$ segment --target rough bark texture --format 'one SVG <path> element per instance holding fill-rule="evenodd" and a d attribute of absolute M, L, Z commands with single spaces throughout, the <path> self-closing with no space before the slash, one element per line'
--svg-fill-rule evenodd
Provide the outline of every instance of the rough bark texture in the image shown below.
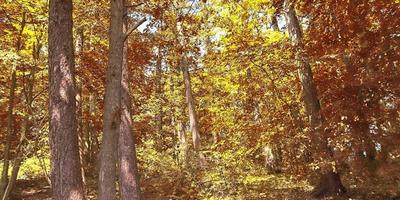
<path fill-rule="evenodd" d="M 124 6 L 124 0 L 111 0 L 111 16 L 110 25 L 109 48 L 109 60 L 107 72 L 107 78 L 105 100 L 104 107 L 103 130 L 103 135 L 100 153 L 100 170 L 99 177 L 98 200 L 111 200 L 116 198 L 116 185 L 117 177 L 116 173 L 117 153 L 117 145 L 118 141 L 121 117 L 121 84 L 123 56 L 124 35 L 123 30 Z"/>
<path fill-rule="evenodd" d="M 197 114 L 195 108 L 194 98 L 192 93 L 190 76 L 188 64 L 186 60 L 188 58 L 183 58 L 182 63 L 183 78 L 184 78 L 185 91 L 186 101 L 188 108 L 189 115 L 190 129 L 192 133 L 193 146 L 195 150 L 199 150 L 200 148 L 200 134 L 199 132 Z"/>
<path fill-rule="evenodd" d="M 76 94 L 74 74 L 74 53 L 72 27 L 73 27 L 72 16 L 72 0 L 50 0 L 49 5 L 49 45 L 49 75 L 50 79 L 49 110 L 50 123 L 49 127 L 50 137 L 51 159 L 51 178 L 53 199 L 62 200 L 66 199 L 77 200 L 85 199 L 81 176 L 76 115 L 76 103 L 75 98 Z"/>
<path fill-rule="evenodd" d="M 320 130 L 324 120 L 321 111 L 320 103 L 317 94 L 317 90 L 315 85 L 311 68 L 303 49 L 301 28 L 294 9 L 289 0 L 285 0 L 284 4 L 286 21 L 291 40 L 295 49 L 295 57 L 297 62 L 299 78 L 302 86 L 305 109 L 309 118 L 310 126 L 314 134 L 313 139 L 316 144 L 318 153 L 325 161 L 332 161 L 333 153 L 327 145 L 327 141 L 323 134 L 322 130 Z M 313 196 L 318 197 L 322 197 L 328 195 L 340 195 L 346 193 L 346 191 L 341 181 L 339 174 L 333 170 L 334 166 L 329 165 L 325 166 L 321 166 L 321 172 L 320 181 L 313 192 Z"/>
<path fill-rule="evenodd" d="M 131 116 L 132 105 L 129 90 L 130 92 L 129 81 L 129 70 L 127 58 L 128 52 L 128 40 L 124 41 L 123 54 L 122 74 L 121 89 L 121 117 L 120 132 L 118 149 L 119 157 L 119 177 L 120 199 L 123 200 L 140 200 L 140 191 L 138 175 L 136 152 L 135 146 L 135 142 L 133 132 L 133 128 Z M 127 33 L 128 22 L 126 17 L 124 23 L 124 32 Z"/>

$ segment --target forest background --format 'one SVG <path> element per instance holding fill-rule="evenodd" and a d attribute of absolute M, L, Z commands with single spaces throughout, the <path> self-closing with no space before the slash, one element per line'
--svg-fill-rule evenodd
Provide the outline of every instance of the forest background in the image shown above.
<path fill-rule="evenodd" d="M 134 173 L 143 199 L 305 199 L 312 198 L 397 199 L 400 193 L 400 129 L 399 102 L 400 18 L 400 0 L 343 1 L 287 0 L 152 0 L 136 2 L 117 0 L 124 3 L 125 49 L 119 48 L 126 59 L 124 74 L 129 74 L 124 91 L 128 98 L 127 109 L 131 108 L 129 119 L 134 140 L 135 152 L 127 155 L 138 168 Z M 51 79 L 54 75 L 49 70 L 51 48 L 49 31 L 49 2 L 45 0 L 0 0 L 0 140 L 1 170 L 0 193 L 4 199 L 45 199 L 51 196 L 50 185 L 54 183 L 50 173 L 52 158 L 50 145 L 51 131 L 49 120 L 54 113 L 49 105 Z M 115 153 L 111 160 L 105 158 L 104 144 L 114 141 L 119 143 L 108 152 L 116 152 L 124 141 L 124 136 L 119 135 L 119 141 L 111 135 L 106 136 L 107 118 L 106 88 L 110 86 L 110 75 L 107 71 L 113 63 L 110 51 L 115 16 L 109 0 L 73 0 L 72 33 L 73 40 L 76 112 L 71 112 L 77 121 L 76 128 L 81 176 L 87 198 L 96 200 L 102 184 L 99 173 L 108 164 L 113 166 L 122 156 Z"/>

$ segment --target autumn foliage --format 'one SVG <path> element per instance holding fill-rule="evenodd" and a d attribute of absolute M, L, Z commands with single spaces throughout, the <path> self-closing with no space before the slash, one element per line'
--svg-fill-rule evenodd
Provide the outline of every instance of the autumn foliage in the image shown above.
<path fill-rule="evenodd" d="M 129 93 L 132 99 L 133 132 L 137 151 L 141 187 L 144 199 L 284 199 L 311 198 L 309 194 L 320 179 L 321 170 L 326 166 L 339 175 L 350 196 L 359 199 L 394 199 L 399 197 L 400 170 L 400 2 L 396 0 L 344 1 L 284 0 L 151 0 L 147 1 L 128 1 L 127 15 L 130 25 L 145 17 L 146 21 L 128 37 Z M 48 79 L 48 4 L 46 0 L 1 0 L 0 7 L 0 156 L 2 162 L 10 161 L 10 171 L 17 158 L 23 160 L 18 179 L 36 179 L 49 177 Z M 77 95 L 76 99 L 80 157 L 88 198 L 95 198 L 98 174 L 98 156 L 102 139 L 106 74 L 109 52 L 110 1 L 74 0 L 73 20 L 74 24 L 75 69 Z M 304 88 L 299 70 L 299 62 L 306 62 L 310 64 L 320 106 L 321 126 L 316 128 L 310 125 L 310 117 L 305 107 Z M 194 149 L 192 142 L 192 124 L 185 87 L 184 66 L 188 69 L 190 84 L 201 141 L 200 149 Z M 293 6 L 301 29 L 302 45 L 294 46 L 285 17 L 288 2 Z M 13 196 L 23 198 L 24 185 L 17 182 Z M 316 143 L 324 141 L 331 156 L 328 160 Z M 16 77 L 14 90 L 12 75 L 14 71 Z M 32 164 L 31 160 L 38 160 L 37 164 Z"/>

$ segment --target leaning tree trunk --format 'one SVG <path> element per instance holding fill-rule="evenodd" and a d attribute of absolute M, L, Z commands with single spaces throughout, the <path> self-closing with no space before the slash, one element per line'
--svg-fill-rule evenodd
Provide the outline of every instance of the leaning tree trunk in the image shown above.
<path fill-rule="evenodd" d="M 122 77 L 121 86 L 121 119 L 119 140 L 118 144 L 119 162 L 119 177 L 120 199 L 123 200 L 140 200 L 140 191 L 138 175 L 137 162 L 135 143 L 133 132 L 133 128 L 131 116 L 132 116 L 131 111 L 132 110 L 131 105 L 130 89 L 129 84 L 130 84 L 129 77 L 128 54 L 128 40 L 125 39 L 123 49 Z M 128 21 L 125 17 L 123 28 L 125 33 L 127 34 Z"/>
<path fill-rule="evenodd" d="M 102 143 L 100 153 L 100 162 L 98 196 L 98 200 L 111 200 L 116 198 L 116 185 L 117 177 L 116 173 L 117 153 L 117 147 L 120 127 L 121 115 L 121 85 L 124 39 L 123 26 L 124 10 L 124 0 L 111 0 L 111 16 L 110 25 L 109 48 L 109 62 L 107 72 L 107 78 L 104 107 L 103 130 Z"/>
<path fill-rule="evenodd" d="M 13 162 L 13 166 L 11 175 L 7 185 L 6 189 L 3 194 L 1 200 L 8 200 L 15 185 L 19 171 L 21 164 L 23 155 L 22 148 L 25 144 L 25 140 L 24 138 L 27 131 L 27 127 L 28 129 L 29 127 L 28 123 L 24 122 L 25 123 L 24 128 L 25 129 L 24 132 L 21 137 L 20 140 L 19 144 L 16 150 L 16 153 L 15 158 Z"/>
<path fill-rule="evenodd" d="M 295 49 L 295 57 L 297 62 L 299 77 L 302 87 L 305 106 L 305 109 L 309 118 L 310 123 L 310 127 L 314 134 L 313 139 L 316 144 L 318 153 L 326 163 L 332 163 L 326 161 L 332 161 L 333 153 L 329 148 L 327 144 L 327 139 L 325 138 L 321 129 L 324 120 L 321 113 L 321 109 L 319 100 L 317 96 L 317 90 L 314 81 L 311 67 L 304 52 L 302 40 L 302 34 L 299 22 L 292 4 L 289 3 L 289 0 L 285 0 L 284 4 L 286 21 L 291 40 Z M 313 196 L 318 197 L 322 197 L 326 195 L 334 195 L 346 193 L 346 190 L 342 184 L 339 174 L 334 170 L 334 166 L 328 164 L 321 167 L 321 172 L 319 184 L 314 188 Z"/>
<path fill-rule="evenodd" d="M 192 135 L 193 146 L 196 151 L 200 149 L 200 136 L 198 124 L 197 114 L 195 108 L 194 98 L 192 92 L 190 76 L 188 63 L 185 56 L 184 57 L 182 61 L 182 68 L 184 81 L 185 91 L 186 101 L 188 109 L 189 114 L 189 118 L 190 128 Z"/>
<path fill-rule="evenodd" d="M 49 89 L 49 115 L 50 119 L 49 130 L 52 168 L 51 171 L 51 179 L 53 199 L 65 199 L 78 200 L 85 199 L 80 166 L 78 138 L 76 112 L 76 103 L 75 98 L 76 94 L 74 70 L 74 52 L 73 41 L 72 0 L 50 0 L 49 5 L 49 30 L 48 35 L 50 88 Z"/>

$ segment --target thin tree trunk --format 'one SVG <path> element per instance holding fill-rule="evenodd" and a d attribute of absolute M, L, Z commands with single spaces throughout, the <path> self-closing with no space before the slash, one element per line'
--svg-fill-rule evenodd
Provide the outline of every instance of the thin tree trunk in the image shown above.
<path fill-rule="evenodd" d="M 82 180 L 84 185 L 86 185 L 85 170 L 84 166 L 87 166 L 86 161 L 85 159 L 87 154 L 88 150 L 86 147 L 86 137 L 84 129 L 83 109 L 84 105 L 83 87 L 83 83 L 79 76 L 78 75 L 77 80 L 78 90 L 76 98 L 76 100 L 78 104 L 78 109 L 77 115 L 78 123 L 79 147 L 79 153 L 81 164 Z M 78 71 L 81 67 L 80 65 L 81 61 L 80 56 L 84 46 L 84 39 L 83 30 L 82 28 L 78 28 L 77 32 L 77 36 L 75 48 L 75 52 L 77 56 L 77 63 L 75 67 Z"/>
<path fill-rule="evenodd" d="M 315 85 L 311 68 L 304 53 L 301 28 L 293 7 L 288 0 L 285 0 L 284 4 L 286 21 L 291 40 L 295 49 L 295 57 L 297 62 L 299 77 L 303 90 L 303 94 L 306 112 L 310 122 L 310 126 L 314 134 L 313 139 L 317 147 L 317 153 L 324 159 L 325 163 L 331 163 L 333 153 L 329 148 L 327 144 L 327 140 L 324 136 L 321 127 L 324 121 L 321 111 L 320 103 L 317 94 L 317 90 Z M 346 190 L 342 184 L 339 174 L 334 169 L 335 166 L 331 166 L 331 164 L 327 164 L 321 167 L 321 172 L 319 184 L 314 188 L 313 196 L 318 197 L 322 197 L 326 195 L 337 195 L 346 193 Z"/>
<path fill-rule="evenodd" d="M 122 78 L 121 83 L 121 119 L 119 141 L 118 149 L 119 157 L 119 177 L 120 199 L 123 200 L 140 200 L 140 191 L 138 174 L 136 153 L 134 136 L 133 133 L 133 128 L 131 116 L 132 105 L 131 101 L 130 90 L 129 83 L 130 85 L 129 77 L 128 54 L 128 40 L 125 40 L 123 48 Z M 123 29 L 124 33 L 127 33 L 128 27 L 128 20 L 129 19 L 125 18 L 123 24 Z"/>
<path fill-rule="evenodd" d="M 77 116 L 79 123 L 78 122 L 79 144 L 79 157 L 81 161 L 81 168 L 83 185 L 86 186 L 85 166 L 87 166 L 86 160 L 88 151 L 86 144 L 87 140 L 86 139 L 87 134 L 85 134 L 85 125 L 83 116 L 83 112 L 85 99 L 83 95 L 83 82 L 80 77 L 77 78 L 78 86 L 78 91 L 76 101 L 77 101 L 78 111 L 78 118 Z M 76 67 L 76 69 L 80 70 L 81 66 L 81 56 L 80 56 L 83 50 L 84 40 L 83 30 L 82 28 L 78 28 L 77 33 L 78 31 L 77 37 L 75 51 L 78 56 L 78 61 Z"/>
<path fill-rule="evenodd" d="M 110 25 L 109 48 L 109 63 L 107 71 L 107 78 L 105 100 L 104 107 L 103 130 L 103 135 L 100 153 L 100 168 L 99 177 L 98 200 L 111 200 L 116 198 L 116 185 L 117 177 L 116 173 L 117 155 L 117 147 L 120 128 L 121 116 L 122 111 L 120 106 L 121 104 L 121 83 L 123 58 L 124 34 L 123 30 L 124 6 L 124 0 L 111 0 L 111 16 Z"/>
<path fill-rule="evenodd" d="M 16 150 L 16 158 L 14 159 L 12 171 L 11 175 L 6 188 L 3 195 L 1 199 L 4 200 L 8 200 L 10 196 L 16 182 L 19 171 L 21 165 L 23 153 L 21 147 L 24 145 L 25 141 L 25 133 L 21 136 L 20 142 Z M 24 130 L 24 132 L 28 132 L 25 130 Z M 27 124 L 24 126 L 28 126 Z M 24 127 L 27 128 L 29 127 Z"/>
<path fill-rule="evenodd" d="M 6 143 L 4 152 L 3 165 L 3 169 L 0 181 L 0 197 L 4 195 L 5 190 L 7 186 L 10 155 L 11 145 L 11 137 L 13 133 L 14 129 L 13 127 L 14 117 L 13 113 L 14 107 L 15 93 L 17 80 L 16 77 L 16 66 L 15 64 L 12 68 L 11 77 L 11 83 L 9 95 L 9 103 L 7 115 L 7 128 Z M 21 27 L 19 31 L 19 34 L 17 38 L 16 49 L 17 54 L 19 54 L 21 48 L 21 44 L 22 34 L 25 28 L 26 23 L 25 16 L 26 18 L 26 13 L 24 12 L 22 16 Z"/>
<path fill-rule="evenodd" d="M 15 96 L 16 82 L 16 71 L 15 66 L 12 70 L 11 79 L 11 84 L 9 98 L 9 103 L 7 117 L 7 131 L 6 142 L 6 146 L 4 150 L 3 166 L 1 179 L 0 182 L 0 196 L 3 196 L 8 182 L 9 158 L 10 160 L 11 139 L 12 134 L 14 129 L 13 128 L 13 123 L 14 119 L 13 115 L 14 103 Z"/>
<path fill-rule="evenodd" d="M 162 95 L 163 91 L 162 76 L 162 53 L 161 46 L 159 46 L 158 52 L 158 56 L 156 66 L 156 89 L 157 109 L 156 119 L 157 127 L 157 135 L 156 148 L 160 150 L 162 150 L 163 146 L 163 139 L 162 135 L 163 123 L 163 109 L 162 111 L 163 105 L 162 107 L 163 102 Z"/>
<path fill-rule="evenodd" d="M 182 61 L 182 68 L 184 81 L 185 89 L 186 102 L 187 104 L 189 115 L 190 129 L 192 133 L 192 138 L 193 146 L 196 151 L 200 149 L 200 135 L 198 125 L 197 112 L 196 114 L 194 99 L 192 92 L 190 76 L 188 63 L 186 59 L 188 58 L 184 57 Z"/>
<path fill-rule="evenodd" d="M 13 167 L 12 171 L 11 176 L 7 185 L 6 191 L 5 189 L 2 199 L 3 200 L 8 200 L 10 197 L 12 191 L 15 185 L 18 174 L 20 167 L 21 163 L 21 159 L 20 158 L 16 158 L 13 163 Z"/>
<path fill-rule="evenodd" d="M 33 93 L 35 81 L 36 69 L 36 64 L 30 68 L 30 73 L 27 77 L 23 76 L 23 80 L 24 85 L 23 89 L 25 97 L 25 114 L 23 124 L 23 128 L 22 133 L 20 137 L 19 143 L 16 149 L 15 157 L 13 163 L 13 167 L 11 176 L 9 180 L 5 191 L 2 196 L 2 200 L 10 199 L 8 198 L 12 192 L 17 179 L 20 167 L 23 160 L 23 153 L 22 149 L 27 143 L 25 136 L 30 132 L 31 128 L 31 121 L 33 114 L 32 108 L 33 102 Z M 37 60 L 38 60 L 41 46 L 39 42 L 37 45 L 33 43 L 32 56 L 35 64 Z M 25 82 L 25 77 L 27 79 Z"/>
<path fill-rule="evenodd" d="M 95 161 L 98 154 L 99 148 L 99 144 L 95 128 L 94 127 L 94 120 L 96 112 L 96 96 L 95 98 L 94 94 L 90 94 L 89 97 L 89 106 L 88 110 L 89 112 L 88 127 L 88 131 L 90 143 L 89 150 L 90 148 L 89 155 L 89 160 L 91 164 Z"/>
<path fill-rule="evenodd" d="M 78 138 L 76 112 L 76 103 L 75 98 L 76 94 L 75 81 L 73 35 L 72 30 L 73 26 L 72 15 L 72 0 L 50 0 L 49 5 L 49 31 L 48 35 L 49 39 L 49 78 L 50 76 L 49 113 L 50 121 L 49 128 L 51 157 L 52 165 L 51 172 L 52 194 L 54 199 L 62 199 L 81 200 L 85 199 L 80 166 Z"/>

